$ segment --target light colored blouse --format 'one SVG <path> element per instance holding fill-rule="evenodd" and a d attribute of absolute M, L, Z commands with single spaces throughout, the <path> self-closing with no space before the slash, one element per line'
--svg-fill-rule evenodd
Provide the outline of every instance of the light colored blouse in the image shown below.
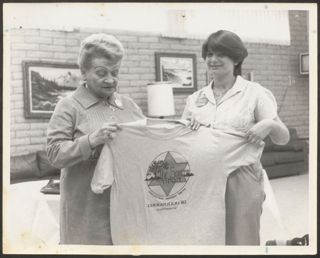
<path fill-rule="evenodd" d="M 201 89 L 189 96 L 182 116 L 183 119 L 189 119 L 193 116 L 199 122 L 207 126 L 220 129 L 233 129 L 244 132 L 248 131 L 256 123 L 264 119 L 274 119 L 277 115 L 277 104 L 274 96 L 271 91 L 261 86 L 260 84 L 243 79 L 241 76 L 237 76 L 235 83 L 231 89 L 227 91 L 217 104 L 211 87 L 211 81 L 207 87 Z"/>
<path fill-rule="evenodd" d="M 261 86 L 260 84 L 243 79 L 241 76 L 237 76 L 236 81 L 232 88 L 216 103 L 211 86 L 212 82 L 207 86 L 201 89 L 189 96 L 182 116 L 183 120 L 194 116 L 196 120 L 207 126 L 214 128 L 225 129 L 234 129 L 242 132 L 246 132 L 256 123 L 264 119 L 273 119 L 277 117 L 277 104 L 274 96 L 271 91 Z M 255 181 L 260 182 L 261 188 L 265 193 L 267 197 L 265 203 L 266 207 L 269 207 L 276 220 L 280 223 L 279 212 L 271 186 L 267 175 L 260 162 L 259 163 L 240 167 L 237 170 L 242 173 L 249 173 Z"/>

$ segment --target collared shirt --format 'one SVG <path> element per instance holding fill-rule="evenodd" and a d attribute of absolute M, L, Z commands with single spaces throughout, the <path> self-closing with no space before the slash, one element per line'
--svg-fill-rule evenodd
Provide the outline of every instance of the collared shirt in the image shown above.
<path fill-rule="evenodd" d="M 232 88 L 216 103 L 211 86 L 212 82 L 207 86 L 194 93 L 187 98 L 187 102 L 182 117 L 184 119 L 189 119 L 193 117 L 198 121 L 207 126 L 224 129 L 232 128 L 239 131 L 246 132 L 256 123 L 264 119 L 274 119 L 277 115 L 277 103 L 271 91 L 261 86 L 260 84 L 243 79 L 241 76 L 237 76 L 236 81 Z M 241 175 L 246 172 L 247 184 L 254 183 L 250 179 L 258 181 L 261 185 L 261 189 L 266 189 L 267 200 L 274 199 L 266 171 L 262 167 L 261 162 L 247 166 L 242 166 L 237 170 L 242 172 L 234 175 Z M 244 182 L 244 180 L 238 180 L 233 187 L 247 187 L 244 185 L 239 185 L 238 181 Z M 245 200 L 241 205 L 246 205 Z"/>
<path fill-rule="evenodd" d="M 100 99 L 95 96 L 89 91 L 85 85 L 82 85 L 74 92 L 73 97 L 86 109 L 90 108 L 93 105 L 100 102 L 101 103 L 107 106 L 108 106 L 114 111 L 113 107 L 123 109 L 123 104 L 121 100 L 121 95 L 115 92 L 111 97 L 103 99 Z"/>
<path fill-rule="evenodd" d="M 131 121 L 144 117 L 139 107 L 129 98 L 116 93 L 115 93 L 111 104 L 105 99 L 100 99 L 93 95 L 84 85 L 80 85 L 73 94 L 69 97 L 62 99 L 57 105 L 54 113 L 49 124 L 48 133 L 48 146 L 54 147 L 55 146 L 60 149 L 59 154 L 63 155 L 59 163 L 54 165 L 62 168 L 67 165 L 69 166 L 80 160 L 91 158 L 96 159 L 99 153 L 99 148 L 97 148 L 97 153 L 95 150 L 91 150 L 88 139 L 88 135 L 101 127 L 103 123 L 112 122 L 118 122 L 116 123 Z M 67 141 L 73 141 L 72 148 L 65 148 L 68 152 L 63 154 L 63 148 L 60 148 L 60 144 Z M 120 106 L 119 108 L 115 103 L 115 99 L 117 99 Z M 75 155 L 74 160 L 70 160 L 73 156 Z M 68 146 L 72 143 L 64 144 L 64 145 Z M 80 152 L 76 149 L 79 148 Z"/>
<path fill-rule="evenodd" d="M 225 129 L 233 129 L 244 132 L 251 128 L 256 123 L 264 119 L 274 119 L 277 115 L 277 106 L 275 98 L 271 91 L 261 86 L 260 84 L 243 79 L 241 76 L 237 76 L 236 81 L 232 88 L 228 90 L 218 103 L 215 100 L 211 86 L 211 83 L 207 86 L 194 93 L 187 98 L 187 103 L 182 116 L 183 119 L 189 119 L 193 117 L 202 124 L 216 128 Z"/>

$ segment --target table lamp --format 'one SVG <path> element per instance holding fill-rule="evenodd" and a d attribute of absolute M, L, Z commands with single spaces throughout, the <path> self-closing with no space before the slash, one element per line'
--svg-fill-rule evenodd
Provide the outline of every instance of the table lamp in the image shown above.
<path fill-rule="evenodd" d="M 147 87 L 148 105 L 148 116 L 153 117 L 162 118 L 162 119 L 167 116 L 171 116 L 175 115 L 174 99 L 173 94 L 172 85 L 174 84 L 169 81 L 165 81 L 167 82 L 157 82 L 149 83 Z"/>

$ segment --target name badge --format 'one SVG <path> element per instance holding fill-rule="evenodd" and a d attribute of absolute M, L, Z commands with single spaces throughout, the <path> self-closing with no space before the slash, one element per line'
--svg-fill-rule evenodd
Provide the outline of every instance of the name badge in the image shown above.
<path fill-rule="evenodd" d="M 120 108 L 123 108 L 123 104 L 122 104 L 121 100 L 116 98 L 115 101 L 116 106 Z"/>

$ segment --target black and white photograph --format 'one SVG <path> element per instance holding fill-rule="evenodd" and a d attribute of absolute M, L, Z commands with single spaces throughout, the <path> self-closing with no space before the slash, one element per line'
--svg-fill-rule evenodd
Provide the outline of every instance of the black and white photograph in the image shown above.
<path fill-rule="evenodd" d="M 317 3 L 225 3 L 210 2 L 194 3 L 120 2 L 102 3 L 76 2 L 35 3 L 3 3 L 3 6 L 3 232 L 3 254 L 176 255 L 304 255 L 317 254 Z"/>

